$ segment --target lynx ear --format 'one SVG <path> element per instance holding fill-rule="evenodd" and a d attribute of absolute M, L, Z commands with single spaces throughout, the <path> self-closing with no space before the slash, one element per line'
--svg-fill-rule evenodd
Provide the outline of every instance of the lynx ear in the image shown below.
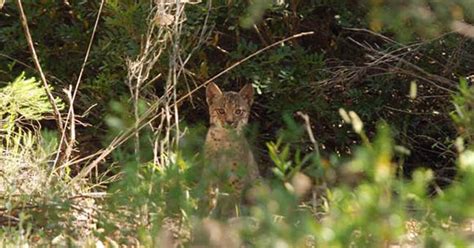
<path fill-rule="evenodd" d="M 210 82 L 206 89 L 206 100 L 209 106 L 212 102 L 216 96 L 218 96 L 222 95 L 222 92 L 219 88 L 214 82 Z"/>
<path fill-rule="evenodd" d="M 239 95 L 245 99 L 249 106 L 251 106 L 253 104 L 253 100 L 254 92 L 252 85 L 249 83 L 248 83 L 239 91 Z"/>

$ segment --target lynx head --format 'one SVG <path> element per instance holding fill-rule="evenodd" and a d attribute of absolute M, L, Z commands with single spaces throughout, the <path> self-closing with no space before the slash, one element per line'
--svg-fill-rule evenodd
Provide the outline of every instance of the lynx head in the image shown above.
<path fill-rule="evenodd" d="M 206 99 L 209 106 L 210 122 L 211 126 L 221 127 L 231 129 L 235 129 L 239 131 L 247 124 L 250 112 L 250 109 L 253 102 L 253 89 L 251 84 L 246 85 L 238 92 L 228 91 L 223 93 L 216 84 L 211 82 L 206 89 Z"/>

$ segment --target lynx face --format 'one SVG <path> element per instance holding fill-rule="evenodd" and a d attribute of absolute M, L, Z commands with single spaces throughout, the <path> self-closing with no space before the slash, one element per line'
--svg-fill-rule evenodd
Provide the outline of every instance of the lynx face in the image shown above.
<path fill-rule="evenodd" d="M 247 124 L 250 112 L 250 109 L 253 102 L 253 89 L 250 83 L 246 85 L 238 92 L 229 91 L 227 92 L 222 92 L 216 84 L 210 83 L 206 90 L 206 99 L 209 106 L 210 122 L 211 126 L 228 129 L 234 129 L 239 133 L 246 124 Z"/>

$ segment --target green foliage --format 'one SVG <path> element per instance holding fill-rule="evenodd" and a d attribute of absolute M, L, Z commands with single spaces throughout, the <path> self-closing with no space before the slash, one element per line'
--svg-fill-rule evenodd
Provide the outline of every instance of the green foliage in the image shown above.
<path fill-rule="evenodd" d="M 3 246 L 10 247 L 14 247 L 27 246 L 29 242 L 28 241 L 32 232 L 31 228 L 32 230 L 31 224 L 28 223 L 24 214 L 20 214 L 20 223 L 18 224 L 18 228 L 2 228 L 2 230 L 0 230 L 0 244 Z"/>
<path fill-rule="evenodd" d="M 261 20 L 263 15 L 264 14 L 266 9 L 270 8 L 272 5 L 272 1 L 270 0 L 257 0 L 257 1 L 249 6 L 244 17 L 241 18 L 240 25 L 244 28 L 249 28 L 257 22 Z"/>
<path fill-rule="evenodd" d="M 474 192 L 467 190 L 473 182 L 472 158 L 463 160 L 465 173 L 462 180 L 444 190 L 443 194 L 437 197 L 429 197 L 427 188 L 433 179 L 433 173 L 429 170 L 419 170 L 414 173 L 411 181 L 398 177 L 395 155 L 397 151 L 387 124 L 380 124 L 375 141 L 356 148 L 356 152 L 353 157 L 339 166 L 333 165 L 323 168 L 325 175 L 347 169 L 353 175 L 363 172 L 364 176 L 354 187 L 342 180 L 338 186 L 325 189 L 323 206 L 310 205 L 304 200 L 309 192 L 315 192 L 311 181 L 326 180 L 323 178 L 310 178 L 302 174 L 322 165 L 318 160 L 302 160 L 290 157 L 288 144 L 283 145 L 282 141 L 267 144 L 274 166 L 273 170 L 277 177 L 252 188 L 249 193 L 254 202 L 245 218 L 241 220 L 240 225 L 229 225 L 227 232 L 235 231 L 240 234 L 241 242 L 257 247 L 270 247 L 281 245 L 296 247 L 307 245 L 315 245 L 319 247 L 344 247 L 348 245 L 359 247 L 373 246 L 377 247 L 386 244 L 406 244 L 411 242 L 427 245 L 447 245 L 451 244 L 464 245 L 469 241 L 467 236 L 455 234 L 462 232 L 458 226 L 471 217 L 473 210 L 463 205 L 472 201 Z M 156 167 L 151 164 L 130 164 L 125 167 L 123 178 L 110 190 L 113 196 L 106 205 L 110 207 L 104 216 L 104 226 L 109 228 L 105 234 L 120 230 L 123 235 L 134 237 L 137 232 L 140 243 L 150 245 L 160 245 L 161 240 L 152 237 L 165 227 L 165 219 L 175 219 L 177 225 L 181 225 L 180 240 L 181 244 L 190 245 L 197 240 L 194 234 L 207 235 L 198 224 L 202 216 L 199 201 L 206 197 L 206 193 L 196 187 L 210 178 L 195 176 L 201 173 L 192 169 L 197 165 L 195 160 L 177 158 L 177 163 L 167 168 Z M 449 229 L 444 223 L 449 219 Z"/>
<path fill-rule="evenodd" d="M 451 116 L 457 125 L 461 136 L 460 143 L 457 148 L 461 151 L 465 150 L 464 149 L 464 142 L 466 142 L 470 147 L 473 143 L 474 135 L 474 129 L 473 131 L 474 123 L 474 115 L 471 110 L 472 110 L 472 104 L 474 101 L 474 88 L 467 83 L 469 82 L 465 79 L 461 79 L 459 86 L 459 92 L 453 97 L 453 101 L 455 109 L 451 114 Z"/>
<path fill-rule="evenodd" d="M 31 239 L 41 240 L 43 238 L 50 240 L 65 230 L 71 231 L 69 227 L 60 231 L 58 229 L 61 224 L 63 228 L 68 225 L 68 221 L 73 219 L 69 200 L 66 196 L 77 189 L 68 188 L 65 181 L 69 179 L 67 175 L 59 175 L 55 169 L 50 167 L 51 162 L 58 147 L 57 132 L 40 129 L 38 122 L 52 115 L 52 108 L 44 88 L 34 78 L 26 79 L 23 73 L 13 81 L 0 89 L 0 120 L 2 125 L 0 132 L 0 191 L 2 195 L 0 202 L 4 218 L 0 219 L 1 228 L 0 233 L 0 241 L 3 246 L 21 246 L 28 245 Z M 60 99 L 56 97 L 55 102 L 60 110 L 65 106 Z M 45 228 L 40 231 L 32 231 L 40 227 Z"/>
<path fill-rule="evenodd" d="M 56 149 L 57 146 L 56 137 L 49 136 L 46 130 L 44 138 L 38 137 L 38 132 L 28 128 L 35 128 L 35 122 L 42 120 L 48 115 L 52 115 L 53 109 L 43 86 L 33 78 L 26 79 L 23 73 L 12 82 L 4 87 L 0 88 L 0 132 L 0 141 L 2 142 L 1 149 L 7 152 L 8 156 L 18 156 L 22 160 L 31 157 L 38 157 L 44 159 Z M 63 109 L 64 105 L 60 99 L 56 97 L 55 103 L 59 109 Z M 37 142 L 42 142 L 41 146 L 36 149 Z M 33 160 L 29 162 L 35 163 Z"/>
<path fill-rule="evenodd" d="M 467 0 L 433 1 L 435 0 L 421 1 L 414 0 L 406 1 L 386 1 L 382 0 L 380 1 L 371 1 L 371 10 L 369 15 L 370 21 L 370 27 L 377 32 L 384 30 L 395 32 L 401 40 L 405 41 L 415 39 L 414 33 L 423 37 L 430 38 L 438 36 L 453 29 L 458 29 L 453 26 L 454 21 L 462 21 L 466 20 L 471 21 L 474 19 L 474 8 L 471 1 Z"/>
<path fill-rule="evenodd" d="M 138 238 L 139 242 L 149 246 L 158 246 L 160 241 L 153 237 L 164 227 L 163 224 L 166 218 L 176 221 L 176 225 L 182 225 L 182 229 L 187 230 L 191 224 L 190 219 L 196 213 L 199 199 L 203 197 L 202 192 L 196 189 L 196 182 L 190 173 L 197 173 L 191 166 L 195 166 L 188 163 L 181 158 L 177 158 L 177 163 L 165 168 L 159 167 L 150 163 L 146 164 L 137 164 L 133 162 L 126 164 L 123 172 L 123 176 L 120 181 L 112 186 L 110 190 L 112 197 L 105 202 L 106 209 L 101 218 L 100 224 L 104 226 L 106 235 L 111 235 L 115 232 L 120 231 L 120 239 L 116 241 L 127 243 L 130 238 Z M 180 238 L 190 241 L 184 234 L 180 233 Z"/>
<path fill-rule="evenodd" d="M 53 111 L 52 107 L 45 90 L 35 78 L 26 79 L 24 73 L 23 73 L 10 84 L 0 89 L 0 114 L 4 119 L 7 126 L 13 126 L 14 121 L 30 120 L 35 121 L 42 119 L 44 115 Z M 65 106 L 59 98 L 55 98 L 55 103 L 60 110 Z M 6 128 L 5 129 L 10 130 L 10 128 Z"/>

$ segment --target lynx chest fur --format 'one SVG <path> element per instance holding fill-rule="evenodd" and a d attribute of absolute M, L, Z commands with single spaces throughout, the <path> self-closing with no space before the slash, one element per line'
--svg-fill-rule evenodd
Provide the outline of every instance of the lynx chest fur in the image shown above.
<path fill-rule="evenodd" d="M 222 92 L 213 82 L 206 88 L 206 99 L 209 106 L 210 124 L 205 143 L 205 153 L 209 168 L 218 178 L 219 182 L 229 184 L 233 190 L 239 192 L 247 185 L 259 177 L 258 168 L 248 143 L 244 135 L 244 129 L 248 121 L 251 106 L 253 102 L 253 89 L 250 84 L 246 85 L 238 92 Z"/>

